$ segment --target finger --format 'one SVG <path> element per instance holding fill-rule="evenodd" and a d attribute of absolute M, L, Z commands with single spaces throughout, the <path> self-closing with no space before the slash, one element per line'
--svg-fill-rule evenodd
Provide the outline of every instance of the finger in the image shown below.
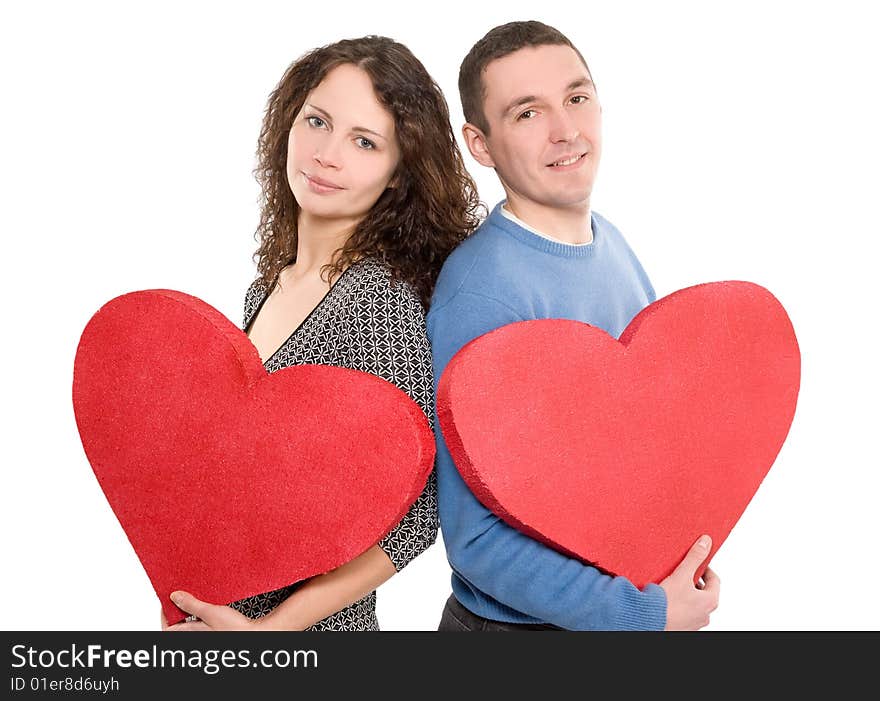
<path fill-rule="evenodd" d="M 208 631 L 212 630 L 208 625 L 201 621 L 196 621 L 194 622 L 186 622 L 177 624 L 170 626 L 166 629 L 169 632 L 185 632 Z"/>
<path fill-rule="evenodd" d="M 708 556 L 711 548 L 711 538 L 707 535 L 702 535 L 691 547 L 678 567 L 683 569 L 692 577 Z"/>
<path fill-rule="evenodd" d="M 203 602 L 187 592 L 183 591 L 174 591 L 170 596 L 173 603 L 182 610 L 199 618 L 204 618 L 203 614 L 210 604 Z"/>
<path fill-rule="evenodd" d="M 160 609 L 160 618 L 161 630 L 165 630 L 168 628 L 168 624 L 167 619 L 164 613 L 164 610 Z"/>
<path fill-rule="evenodd" d="M 720 578 L 715 571 L 708 567 L 703 575 L 703 579 L 705 583 L 705 589 L 714 590 L 720 589 Z"/>

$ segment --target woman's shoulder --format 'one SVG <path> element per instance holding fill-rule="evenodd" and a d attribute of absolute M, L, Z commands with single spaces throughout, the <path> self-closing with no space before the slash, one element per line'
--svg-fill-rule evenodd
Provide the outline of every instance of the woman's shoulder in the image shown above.
<path fill-rule="evenodd" d="M 250 283 L 245 294 L 242 324 L 242 328 L 246 328 L 249 323 L 251 318 L 260 306 L 266 294 L 266 288 L 261 278 L 258 277 Z"/>
<path fill-rule="evenodd" d="M 400 349 L 416 350 L 420 352 L 429 347 L 426 332 L 425 311 L 413 286 L 405 280 L 395 278 L 392 268 L 382 261 L 374 258 L 362 258 L 349 266 L 336 284 L 341 288 L 334 302 L 340 313 L 340 318 L 355 354 L 363 352 L 378 353 L 377 358 L 394 358 Z"/>
<path fill-rule="evenodd" d="M 373 304 L 405 305 L 422 309 L 418 294 L 414 288 L 408 281 L 395 277 L 391 268 L 383 261 L 375 257 L 365 257 L 351 264 L 339 282 L 346 282 L 345 291 L 353 300 Z"/>
<path fill-rule="evenodd" d="M 266 291 L 265 285 L 261 277 L 258 277 L 252 281 L 247 288 L 245 295 L 246 299 L 257 298 L 265 295 Z"/>

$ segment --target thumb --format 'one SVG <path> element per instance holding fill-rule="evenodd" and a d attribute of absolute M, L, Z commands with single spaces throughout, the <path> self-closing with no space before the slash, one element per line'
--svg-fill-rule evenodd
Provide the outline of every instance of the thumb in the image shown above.
<path fill-rule="evenodd" d="M 201 618 L 201 613 L 205 607 L 205 603 L 188 593 L 183 591 L 174 591 L 170 596 L 171 600 L 177 607 L 186 612 Z"/>
<path fill-rule="evenodd" d="M 707 535 L 703 535 L 691 547 L 676 570 L 684 572 L 692 579 L 695 573 L 708 556 L 711 548 L 711 538 Z"/>

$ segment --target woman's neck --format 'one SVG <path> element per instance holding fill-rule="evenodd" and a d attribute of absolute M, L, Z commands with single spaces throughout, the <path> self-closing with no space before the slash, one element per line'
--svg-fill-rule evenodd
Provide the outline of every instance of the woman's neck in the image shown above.
<path fill-rule="evenodd" d="M 357 221 L 318 218 L 301 212 L 298 220 L 297 229 L 296 278 L 317 272 L 325 265 L 331 263 L 335 252 L 342 248 L 356 226 Z"/>

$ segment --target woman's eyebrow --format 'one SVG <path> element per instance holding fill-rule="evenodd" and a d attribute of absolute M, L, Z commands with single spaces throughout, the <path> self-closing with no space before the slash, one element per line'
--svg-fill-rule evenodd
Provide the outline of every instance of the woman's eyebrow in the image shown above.
<path fill-rule="evenodd" d="M 332 118 L 330 114 L 325 110 L 315 105 L 310 103 L 306 103 L 306 107 L 318 112 L 328 121 L 332 122 Z"/>
<path fill-rule="evenodd" d="M 359 126 L 352 127 L 352 131 L 365 132 L 375 136 L 384 140 L 387 140 L 387 137 L 376 131 L 368 128 Z"/>
<path fill-rule="evenodd" d="M 352 127 L 352 131 L 365 132 L 387 141 L 387 137 L 377 131 L 361 126 Z M 331 122 L 333 121 L 331 115 L 325 110 L 311 103 L 307 103 L 307 107 L 321 114 L 326 120 Z"/>

